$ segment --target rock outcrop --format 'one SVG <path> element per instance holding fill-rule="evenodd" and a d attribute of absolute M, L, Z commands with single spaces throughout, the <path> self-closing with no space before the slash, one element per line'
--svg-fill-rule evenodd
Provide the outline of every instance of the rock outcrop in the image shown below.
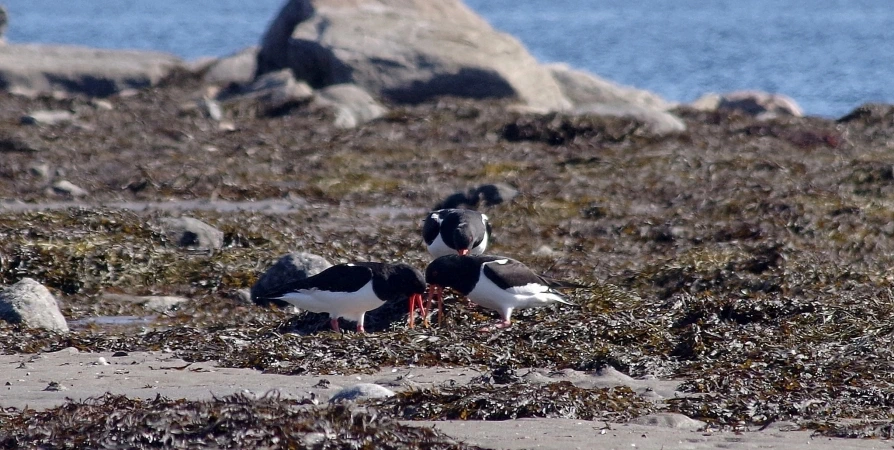
<path fill-rule="evenodd" d="M 111 95 L 129 88 L 141 88 L 155 85 L 175 70 L 184 66 L 183 61 L 172 55 L 158 52 L 96 49 L 77 46 L 30 44 L 7 44 L 0 47 L 0 89 L 28 95 L 58 91 L 102 97 Z"/>
<path fill-rule="evenodd" d="M 514 37 L 497 31 L 458 0 L 431 1 L 420 0 L 289 0 L 272 23 L 262 42 L 259 58 L 259 72 L 289 68 L 315 88 L 336 84 L 355 83 L 368 92 L 396 102 L 420 102 L 436 96 L 451 95 L 474 98 L 517 98 L 527 106 L 544 110 L 564 110 L 571 106 L 547 68 L 540 65 Z"/>
<path fill-rule="evenodd" d="M 211 62 L 204 68 L 203 81 L 207 83 L 226 85 L 232 83 L 243 84 L 252 82 L 256 76 L 257 70 L 258 47 L 250 47 L 225 57 L 219 58 Z"/>
<path fill-rule="evenodd" d="M 572 112 L 578 114 L 592 114 L 615 117 L 630 117 L 644 124 L 647 131 L 656 134 L 662 134 L 685 131 L 686 127 L 682 120 L 668 111 L 676 105 L 665 100 L 656 94 L 647 91 L 620 85 L 586 72 L 574 69 L 564 64 L 552 64 L 547 66 L 561 87 L 563 93 L 573 105 Z"/>

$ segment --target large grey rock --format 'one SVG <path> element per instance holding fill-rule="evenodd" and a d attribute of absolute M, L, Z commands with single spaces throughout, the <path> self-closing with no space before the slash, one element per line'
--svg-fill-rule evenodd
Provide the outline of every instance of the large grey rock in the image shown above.
<path fill-rule="evenodd" d="M 668 102 L 656 94 L 646 91 L 620 85 L 583 71 L 573 69 L 564 64 L 552 64 L 547 66 L 552 75 L 559 84 L 564 94 L 573 104 L 573 112 L 577 114 L 593 114 L 616 117 L 631 117 L 644 124 L 648 132 L 655 134 L 662 134 L 685 131 L 685 123 L 679 118 L 667 111 L 676 104 Z"/>
<path fill-rule="evenodd" d="M 692 102 L 690 106 L 696 109 L 710 111 L 739 111 L 756 117 L 760 119 L 771 118 L 782 116 L 792 116 L 799 117 L 803 116 L 803 109 L 791 98 L 782 94 L 770 93 L 759 91 L 735 91 L 723 94 L 709 93 Z"/>
<path fill-rule="evenodd" d="M 387 398 L 395 395 L 394 391 L 379 385 L 370 383 L 362 383 L 345 388 L 339 391 L 332 396 L 328 402 L 335 403 L 346 401 L 353 401 L 369 399 Z"/>
<path fill-rule="evenodd" d="M 13 323 L 21 323 L 30 328 L 39 328 L 61 332 L 68 332 L 69 330 L 66 320 L 60 311 L 56 300 L 46 287 L 31 278 L 25 278 L 0 292 L 0 319 Z"/>
<path fill-rule="evenodd" d="M 336 84 L 355 83 L 372 94 L 396 102 L 419 102 L 435 96 L 448 95 L 476 98 L 516 98 L 530 107 L 545 110 L 564 110 L 571 106 L 546 68 L 540 65 L 514 37 L 495 30 L 459 0 L 289 0 L 267 30 L 259 56 L 259 72 L 291 67 L 298 78 L 306 80 L 315 88 Z"/>
<path fill-rule="evenodd" d="M 379 103 L 368 93 L 358 86 L 351 84 L 339 84 L 326 87 L 317 92 L 314 100 L 315 104 L 331 108 L 335 111 L 335 116 L 334 125 L 339 128 L 353 128 L 382 116 L 387 113 L 387 109 Z"/>
<path fill-rule="evenodd" d="M 193 247 L 199 249 L 205 249 L 212 250 L 221 248 L 223 244 L 224 233 L 216 228 L 198 219 L 187 217 L 181 217 L 179 218 L 161 218 L 160 223 L 166 234 L 172 241 L 177 243 L 180 247 Z"/>
<path fill-rule="evenodd" d="M 251 288 L 251 298 L 257 304 L 264 306 L 272 304 L 282 307 L 291 306 L 287 303 L 276 298 L 293 289 L 295 284 L 303 279 L 321 272 L 332 265 L 323 257 L 313 254 L 301 252 L 294 252 L 283 256 L 263 274 Z"/>
<path fill-rule="evenodd" d="M 206 83 L 226 85 L 231 83 L 242 84 L 247 84 L 254 80 L 257 70 L 257 58 L 259 47 L 249 47 L 231 55 L 216 60 L 210 64 L 204 72 L 203 79 Z"/>
<path fill-rule="evenodd" d="M 0 86 L 7 91 L 25 93 L 46 93 L 56 91 L 86 94 L 92 96 L 108 96 L 127 88 L 140 88 L 155 85 L 174 70 L 183 66 L 183 61 L 172 55 L 158 52 L 96 49 L 76 46 L 29 44 L 7 44 L 0 47 Z"/>

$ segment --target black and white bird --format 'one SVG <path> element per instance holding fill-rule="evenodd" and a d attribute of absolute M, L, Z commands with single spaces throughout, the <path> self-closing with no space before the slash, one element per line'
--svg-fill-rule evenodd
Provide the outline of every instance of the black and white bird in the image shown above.
<path fill-rule="evenodd" d="M 491 238 L 492 228 L 488 216 L 477 211 L 464 209 L 449 208 L 436 210 L 429 213 L 423 223 L 422 232 L 424 242 L 430 254 L 435 258 L 448 255 L 480 255 L 484 253 Z M 432 296 L 437 297 L 440 301 L 441 307 L 443 296 L 442 287 L 435 285 L 429 292 L 428 305 L 430 309 Z M 409 324 L 411 329 L 414 325 L 415 307 L 411 305 Z M 419 307 L 427 326 L 428 322 L 424 307 L 420 302 Z M 443 308 L 438 309 L 438 319 L 440 324 L 443 318 Z"/>
<path fill-rule="evenodd" d="M 563 281 L 548 279 L 537 274 L 520 262 L 510 258 L 490 255 L 475 256 L 447 255 L 436 259 L 426 267 L 425 278 L 429 284 L 443 288 L 449 287 L 468 297 L 471 301 L 483 307 L 497 311 L 503 320 L 492 326 L 481 328 L 482 331 L 511 327 L 511 316 L 514 310 L 519 309 L 544 306 L 555 303 L 573 304 L 560 295 L 554 288 L 584 288 L 585 286 Z M 443 302 L 439 297 L 439 305 Z"/>
<path fill-rule="evenodd" d="M 451 254 L 468 255 L 466 254 L 478 255 L 483 254 L 491 237 L 492 228 L 488 218 L 485 214 L 472 210 L 460 209 L 441 209 L 429 213 L 423 223 L 422 231 L 423 239 L 430 254 L 435 258 Z"/>
<path fill-rule="evenodd" d="M 332 329 L 340 333 L 338 318 L 357 322 L 357 332 L 364 333 L 364 317 L 366 312 L 377 308 L 388 301 L 409 297 L 410 305 L 421 304 L 426 287 L 422 272 L 408 265 L 371 262 L 357 262 L 332 266 L 315 275 L 302 280 L 291 292 L 283 295 L 280 299 L 305 310 L 320 313 L 325 312 L 329 314 Z"/>

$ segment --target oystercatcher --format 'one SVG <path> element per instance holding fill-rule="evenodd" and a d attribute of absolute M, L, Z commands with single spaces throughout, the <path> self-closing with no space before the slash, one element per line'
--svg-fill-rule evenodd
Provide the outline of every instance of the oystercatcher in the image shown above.
<path fill-rule="evenodd" d="M 448 255 L 438 258 L 428 265 L 425 274 L 426 281 L 431 285 L 450 287 L 465 295 L 473 302 L 483 307 L 497 311 L 503 320 L 492 326 L 481 328 L 484 332 L 511 326 L 511 314 L 516 309 L 545 306 L 554 302 L 574 305 L 553 289 L 560 288 L 583 288 L 587 286 L 563 281 L 548 279 L 535 273 L 522 263 L 507 257 L 486 255 L 475 256 Z M 443 301 L 439 297 L 439 305 Z M 430 289 L 429 297 L 433 296 Z"/>
<path fill-rule="evenodd" d="M 422 231 L 423 239 L 430 254 L 436 258 L 447 255 L 455 254 L 464 255 L 479 255 L 484 253 L 492 233 L 492 227 L 487 216 L 474 210 L 448 208 L 431 211 L 424 221 Z M 432 295 L 443 300 L 443 286 L 432 285 L 429 294 L 428 305 L 430 309 Z M 410 328 L 414 328 L 414 313 L 415 307 L 411 305 L 409 324 Z M 425 307 L 420 303 L 419 308 L 422 312 L 425 325 L 429 324 L 425 315 Z M 438 322 L 442 322 L 443 316 L 442 308 L 438 308 Z"/>
<path fill-rule="evenodd" d="M 280 299 L 298 307 L 313 312 L 325 312 L 329 314 L 332 329 L 340 333 L 338 317 L 357 322 L 357 332 L 364 333 L 364 316 L 366 312 L 377 308 L 386 302 L 408 296 L 411 306 L 417 303 L 421 305 L 426 286 L 422 273 L 409 265 L 368 262 L 357 262 L 332 266 L 315 275 L 300 281 L 293 291 L 283 295 Z"/>
<path fill-rule="evenodd" d="M 468 255 L 466 254 L 479 255 L 485 251 L 492 231 L 491 225 L 487 216 L 474 210 L 458 209 L 442 209 L 430 212 L 424 221 L 422 231 L 423 239 L 430 254 L 435 258 L 451 254 Z"/>

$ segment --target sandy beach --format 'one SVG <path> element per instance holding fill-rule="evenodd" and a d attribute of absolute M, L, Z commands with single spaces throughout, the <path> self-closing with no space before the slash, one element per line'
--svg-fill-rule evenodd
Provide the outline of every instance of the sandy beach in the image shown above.
<path fill-rule="evenodd" d="M 84 353 L 72 348 L 50 353 L 0 356 L 0 385 L 3 389 L 0 401 L 1 408 L 28 408 L 39 410 L 62 405 L 69 399 L 82 400 L 108 393 L 146 399 L 160 396 L 199 400 L 239 393 L 248 393 L 260 396 L 274 390 L 284 398 L 316 400 L 323 406 L 337 390 L 360 383 L 375 383 L 393 390 L 430 388 L 451 383 L 464 384 L 483 374 L 481 370 L 470 368 L 386 368 L 374 374 L 292 376 L 265 374 L 255 370 L 223 368 L 209 362 L 188 363 L 166 352 L 137 352 L 115 357 L 113 353 Z M 739 432 L 724 432 L 702 428 L 674 428 L 667 424 L 646 425 L 633 423 L 623 424 L 567 419 L 520 419 L 503 421 L 402 421 L 409 425 L 435 428 L 458 440 L 488 448 L 561 450 L 568 449 L 756 449 L 760 448 L 863 449 L 892 448 L 892 442 L 877 440 L 848 440 L 816 436 L 810 431 L 799 431 L 795 424 L 783 422 L 774 424 L 761 431 L 746 428 Z M 582 387 L 602 387 L 626 385 L 639 392 L 654 392 L 656 396 L 673 395 L 674 381 L 634 380 L 615 371 L 597 374 L 568 371 L 553 373 L 543 370 L 527 370 L 526 378 L 543 382 L 569 380 Z"/>

